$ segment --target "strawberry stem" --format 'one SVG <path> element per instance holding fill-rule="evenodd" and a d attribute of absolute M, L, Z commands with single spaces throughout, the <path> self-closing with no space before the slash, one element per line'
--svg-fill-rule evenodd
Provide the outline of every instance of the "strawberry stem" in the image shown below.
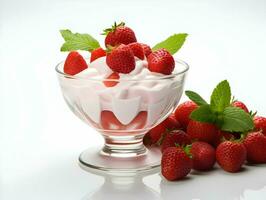
<path fill-rule="evenodd" d="M 100 34 L 102 35 L 106 35 L 111 32 L 115 32 L 115 30 L 119 27 L 125 26 L 125 23 L 124 22 L 120 22 L 118 25 L 115 21 L 111 28 L 104 29 L 103 31 L 104 32 Z"/>

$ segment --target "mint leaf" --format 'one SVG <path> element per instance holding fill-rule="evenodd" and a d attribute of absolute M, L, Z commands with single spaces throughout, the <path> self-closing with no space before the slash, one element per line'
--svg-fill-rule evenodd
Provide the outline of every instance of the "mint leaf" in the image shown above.
<path fill-rule="evenodd" d="M 211 109 L 215 112 L 222 113 L 226 107 L 230 105 L 231 95 L 231 91 L 230 86 L 227 80 L 223 80 L 225 81 L 220 82 L 216 87 L 212 93 L 210 103 L 211 101 Z"/>
<path fill-rule="evenodd" d="M 201 106 L 195 110 L 190 114 L 190 118 L 196 121 L 202 122 L 213 123 L 216 121 L 216 116 L 212 111 L 210 107 L 210 105 L 206 104 Z"/>
<path fill-rule="evenodd" d="M 188 96 L 188 98 L 198 105 L 200 106 L 203 105 L 207 104 L 207 103 L 200 95 L 195 92 L 187 90 L 188 91 L 185 91 L 186 96 Z"/>
<path fill-rule="evenodd" d="M 232 106 L 225 108 L 225 110 L 223 112 L 223 122 L 221 128 L 223 131 L 236 132 L 245 132 L 253 129 L 254 128 L 254 124 L 251 116 L 243 110 L 241 108 L 235 107 L 231 107 Z"/>
<path fill-rule="evenodd" d="M 172 54 L 172 55 L 176 53 L 182 46 L 183 45 L 188 34 L 184 33 L 179 33 L 181 34 L 175 34 L 169 37 L 165 40 L 155 45 L 152 49 L 154 51 L 159 49 L 164 48 Z"/>
<path fill-rule="evenodd" d="M 60 32 L 65 41 L 66 42 L 62 45 L 60 50 L 63 51 L 84 50 L 89 51 L 91 51 L 90 52 L 99 47 L 100 47 L 100 45 L 98 41 L 88 34 L 73 33 L 69 30 L 65 29 L 67 30 L 60 30 Z"/>

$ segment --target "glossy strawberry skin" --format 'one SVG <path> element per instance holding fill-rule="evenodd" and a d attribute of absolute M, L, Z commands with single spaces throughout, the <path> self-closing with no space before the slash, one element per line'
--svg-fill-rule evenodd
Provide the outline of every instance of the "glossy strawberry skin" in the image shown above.
<path fill-rule="evenodd" d="M 237 107 L 242 109 L 246 112 L 249 113 L 249 111 L 247 107 L 243 102 L 239 101 L 234 101 L 232 104 L 232 106 Z"/>
<path fill-rule="evenodd" d="M 164 124 L 161 123 L 159 124 L 150 130 L 146 135 L 148 135 L 148 136 L 150 139 L 150 143 L 152 144 L 156 144 L 162 136 L 166 131 L 166 128 Z"/>
<path fill-rule="evenodd" d="M 142 45 L 144 52 L 145 56 L 148 57 L 152 52 L 152 51 L 149 45 L 143 43 L 139 43 Z"/>
<path fill-rule="evenodd" d="M 82 56 L 77 52 L 75 51 L 73 51 L 69 53 L 65 61 L 64 66 L 64 73 L 71 75 L 74 75 L 79 73 L 87 68 L 88 68 L 88 66 L 86 62 Z"/>
<path fill-rule="evenodd" d="M 151 138 L 149 140 L 151 144 L 154 144 L 158 142 L 163 135 L 165 133 L 174 129 L 178 129 L 180 128 L 180 124 L 179 123 L 175 118 L 173 114 L 172 114 L 162 122 L 153 128 L 149 131 L 147 137 L 146 136 L 146 140 L 148 136 L 149 137 Z"/>
<path fill-rule="evenodd" d="M 155 72 L 160 73 L 167 75 L 170 75 L 174 69 L 175 65 L 175 62 L 173 57 L 167 50 L 163 49 L 159 49 L 159 50 L 153 52 L 149 55 L 147 59 L 148 63 L 148 68 L 151 72 Z"/>
<path fill-rule="evenodd" d="M 212 144 L 214 141 L 216 137 L 218 130 L 216 126 L 212 124 L 208 123 L 199 122 L 197 121 L 191 120 L 188 125 L 187 129 L 187 133 L 191 138 L 192 140 L 196 140 L 206 142 L 210 144 Z"/>
<path fill-rule="evenodd" d="M 186 101 L 184 102 L 177 107 L 175 111 L 175 117 L 179 122 L 184 129 L 186 130 L 187 127 L 190 120 L 190 117 L 189 117 L 192 112 L 193 111 L 199 107 L 193 102 L 191 101 Z"/>
<path fill-rule="evenodd" d="M 165 134 L 162 139 L 161 148 L 161 152 L 164 152 L 167 148 L 172 147 L 176 147 L 174 146 L 179 145 L 181 146 L 191 144 L 191 140 L 190 138 L 184 131 L 180 130 L 173 130 Z"/>
<path fill-rule="evenodd" d="M 113 87 L 118 84 L 118 81 L 105 80 L 104 82 L 103 82 L 106 87 Z M 119 80 L 120 77 L 119 74 L 114 72 L 115 73 L 113 73 L 106 78 L 107 79 L 112 79 Z"/>
<path fill-rule="evenodd" d="M 178 147 L 168 147 L 164 152 L 162 156 L 161 165 L 161 172 L 162 174 L 167 180 L 172 181 L 181 179 L 188 175 L 191 170 L 192 166 L 192 161 L 190 157 L 186 154 L 182 148 Z"/>
<path fill-rule="evenodd" d="M 236 172 L 238 172 L 241 168 L 245 161 L 247 156 L 247 152 L 245 147 L 243 143 L 231 141 L 225 141 L 218 146 L 216 150 L 216 159 L 218 163 L 225 171 L 233 173 Z"/>
<path fill-rule="evenodd" d="M 266 118 L 264 117 L 259 116 L 255 116 L 254 119 L 254 123 L 255 129 L 256 131 L 260 131 L 260 129 L 265 136 L 266 134 Z"/>
<path fill-rule="evenodd" d="M 264 135 L 260 132 L 252 132 L 251 134 L 250 132 L 244 140 L 244 144 L 247 150 L 247 160 L 248 162 L 256 164 L 257 163 L 266 163 L 266 136 Z"/>
<path fill-rule="evenodd" d="M 225 140 L 228 140 L 235 139 L 234 135 L 232 133 L 223 131 L 222 130 L 218 130 L 217 133 L 217 134 L 214 140 L 213 145 L 215 147 L 216 147 Z"/>
<path fill-rule="evenodd" d="M 101 57 L 107 56 L 106 55 L 106 51 L 100 47 L 96 49 L 91 52 L 90 62 L 92 62 L 97 59 Z"/>
<path fill-rule="evenodd" d="M 137 41 L 134 31 L 128 27 L 124 26 L 118 26 L 120 27 L 116 27 L 116 29 L 108 33 L 105 39 L 105 46 L 108 47 L 108 45 L 113 46 L 113 47 L 118 45 L 120 44 L 124 44 L 126 45 Z"/>
<path fill-rule="evenodd" d="M 144 52 L 142 45 L 139 43 L 136 42 L 128 44 L 129 47 L 132 51 L 135 57 L 140 58 L 138 59 L 144 60 L 145 55 Z"/>
<path fill-rule="evenodd" d="M 193 165 L 193 169 L 201 171 L 204 171 L 212 169 L 216 161 L 215 149 L 209 144 L 204 142 L 194 142 L 192 145 L 191 149 L 190 151 L 192 155 Z"/>
<path fill-rule="evenodd" d="M 180 129 L 182 128 L 179 122 L 175 117 L 174 113 L 171 114 L 162 122 L 164 125 L 169 131 L 175 129 Z"/>
<path fill-rule="evenodd" d="M 122 44 L 116 48 L 114 48 L 111 52 L 107 54 L 106 58 L 106 62 L 109 67 L 115 72 L 120 73 L 125 73 L 125 74 L 129 73 L 133 70 L 135 69 L 135 60 L 134 55 L 130 48 L 127 46 Z"/>

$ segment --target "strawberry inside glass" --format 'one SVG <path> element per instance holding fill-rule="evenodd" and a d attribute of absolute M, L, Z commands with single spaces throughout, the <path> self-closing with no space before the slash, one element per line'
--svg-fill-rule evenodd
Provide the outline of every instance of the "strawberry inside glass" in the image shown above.
<path fill-rule="evenodd" d="M 177 70 L 172 74 L 168 76 L 158 73 L 149 71 L 147 67 L 147 61 L 143 60 L 136 60 L 136 65 L 134 70 L 127 74 L 119 73 L 119 79 L 105 79 L 113 73 L 107 65 L 104 56 L 88 64 L 88 68 L 73 76 L 63 73 L 63 62 L 57 66 L 58 76 L 64 98 L 70 108 L 78 117 L 101 133 L 105 139 L 105 143 L 104 147 L 101 151 L 101 155 L 107 155 L 113 157 L 127 157 L 146 156 L 150 153 L 144 146 L 142 141 L 144 134 L 168 116 L 175 108 L 183 92 L 183 85 L 187 69 L 187 65 L 181 61 L 176 61 Z"/>

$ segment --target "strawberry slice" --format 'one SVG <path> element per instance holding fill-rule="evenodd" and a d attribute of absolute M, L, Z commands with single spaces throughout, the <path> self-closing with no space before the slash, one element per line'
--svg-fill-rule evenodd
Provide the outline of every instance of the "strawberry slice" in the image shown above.
<path fill-rule="evenodd" d="M 73 51 L 69 53 L 65 61 L 64 68 L 64 73 L 71 75 L 74 75 L 79 73 L 85 69 L 89 67 L 88 66 L 86 62 L 82 56 L 77 52 L 75 51 Z"/>
<path fill-rule="evenodd" d="M 106 51 L 102 48 L 100 47 L 96 49 L 91 52 L 90 62 L 92 62 L 97 59 L 101 57 L 107 56 L 106 55 Z"/>
<path fill-rule="evenodd" d="M 116 85 L 117 83 L 118 85 L 118 81 L 113 81 L 106 80 L 104 81 L 103 82 L 106 87 L 112 87 Z M 118 80 L 120 77 L 118 73 L 115 72 L 113 73 L 106 78 L 107 79 L 117 79 Z"/>

